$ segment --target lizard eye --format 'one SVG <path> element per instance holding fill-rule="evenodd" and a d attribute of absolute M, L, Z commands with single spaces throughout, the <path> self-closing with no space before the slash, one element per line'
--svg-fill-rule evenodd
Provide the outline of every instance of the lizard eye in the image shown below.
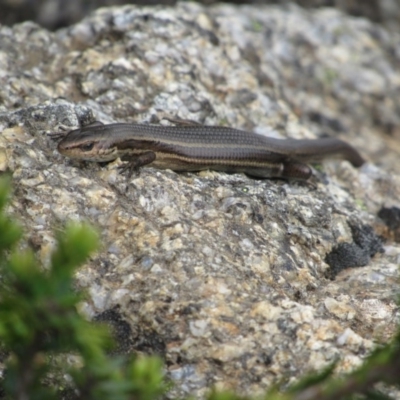
<path fill-rule="evenodd" d="M 88 152 L 92 150 L 94 146 L 94 142 L 89 142 L 91 143 L 87 143 L 80 146 L 81 150 L 86 151 L 84 152 Z"/>

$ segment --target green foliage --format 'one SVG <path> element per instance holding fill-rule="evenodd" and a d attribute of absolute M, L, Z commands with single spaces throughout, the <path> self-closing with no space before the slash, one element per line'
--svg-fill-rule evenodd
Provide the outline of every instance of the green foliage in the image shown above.
<path fill-rule="evenodd" d="M 245 398 L 237 395 L 233 393 L 227 392 L 221 392 L 213 391 L 210 395 L 208 399 L 209 400 L 245 400 Z"/>
<path fill-rule="evenodd" d="M 22 234 L 22 230 L 14 223 L 11 222 L 6 216 L 3 211 L 7 203 L 8 196 L 10 184 L 8 179 L 1 179 L 0 182 L 0 232 L 3 234 L 0 234 L 0 267 L 4 258 L 3 254 L 5 250 L 11 249 L 19 240 Z"/>
<path fill-rule="evenodd" d="M 331 376 L 337 364 L 337 360 L 320 371 L 316 372 L 304 377 L 298 382 L 290 387 L 289 392 L 294 393 L 312 386 L 319 383 L 323 382 L 330 376 Z"/>

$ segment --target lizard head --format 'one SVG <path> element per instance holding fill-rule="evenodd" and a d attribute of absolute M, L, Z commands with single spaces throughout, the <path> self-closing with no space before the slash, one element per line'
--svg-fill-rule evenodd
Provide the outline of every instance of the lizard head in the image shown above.
<path fill-rule="evenodd" d="M 102 133 L 104 125 L 100 123 L 95 123 L 84 127 L 70 131 L 58 144 L 57 149 L 60 154 L 70 158 L 82 160 L 102 162 L 114 160 L 118 157 L 118 152 L 116 147 L 111 145 Z"/>

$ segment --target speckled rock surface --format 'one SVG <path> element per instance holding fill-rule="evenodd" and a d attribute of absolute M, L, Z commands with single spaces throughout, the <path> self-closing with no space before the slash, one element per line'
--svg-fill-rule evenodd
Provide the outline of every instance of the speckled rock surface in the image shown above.
<path fill-rule="evenodd" d="M 333 10 L 305 11 L 299 8 L 215 6 L 207 9 L 195 4 L 179 4 L 175 9 L 127 7 L 103 9 L 72 27 L 51 34 L 32 23 L 0 28 L 0 170 L 12 172 L 15 194 L 9 212 L 24 223 L 27 240 L 46 264 L 55 245 L 53 232 L 70 219 L 90 221 L 101 233 L 102 249 L 76 274 L 77 285 L 90 294 L 81 309 L 90 317 L 108 321 L 115 329 L 120 352 L 156 353 L 164 358 L 168 375 L 176 384 L 170 396 L 193 394 L 202 398 L 210 387 L 238 389 L 241 393 L 258 393 L 284 377 L 290 382 L 312 369 L 320 369 L 339 357 L 338 372 L 348 371 L 360 364 L 376 343 L 391 339 L 398 315 L 394 299 L 399 290 L 398 268 L 400 255 L 396 218 L 400 209 L 399 144 L 400 38 L 365 20 L 346 17 Z M 370 161 L 358 170 L 345 161 L 327 161 L 315 173 L 315 185 L 271 180 L 257 181 L 241 175 L 210 172 L 180 174 L 145 168 L 128 182 L 117 170 L 120 160 L 104 166 L 67 160 L 57 153 L 55 143 L 46 135 L 62 125 L 71 128 L 94 120 L 157 123 L 166 113 L 212 125 L 224 124 L 278 137 L 312 138 L 325 133 L 350 141 Z"/>
<path fill-rule="evenodd" d="M 177 0 L 92 0 L 88 1 L 74 0 L 65 1 L 61 0 L 0 0 L 1 9 L 0 24 L 10 25 L 28 20 L 32 20 L 49 29 L 53 30 L 70 25 L 79 21 L 99 7 L 114 6 L 125 4 L 154 5 L 162 5 L 166 6 L 176 4 Z M 281 4 L 296 3 L 304 7 L 334 7 L 350 15 L 366 18 L 382 24 L 387 28 L 399 31 L 400 11 L 400 3 L 396 0 L 278 0 L 230 0 L 225 2 L 240 4 Z M 215 0 L 198 0 L 195 2 L 209 5 L 219 2 Z"/>

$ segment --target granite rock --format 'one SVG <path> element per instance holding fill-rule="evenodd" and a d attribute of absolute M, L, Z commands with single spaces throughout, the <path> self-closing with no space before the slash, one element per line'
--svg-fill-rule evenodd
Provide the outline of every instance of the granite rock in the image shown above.
<path fill-rule="evenodd" d="M 318 370 L 339 358 L 337 373 L 352 370 L 380 343 L 391 339 L 399 314 L 395 302 L 399 289 L 400 246 L 388 223 L 378 217 L 379 210 L 400 207 L 399 144 L 400 37 L 365 19 L 348 17 L 335 10 L 306 11 L 298 7 L 218 5 L 210 8 L 183 2 L 172 8 L 144 8 L 129 6 L 101 9 L 75 25 L 52 33 L 31 22 L 0 28 L 0 171 L 11 171 L 15 193 L 8 212 L 24 224 L 27 242 L 33 244 L 45 266 L 55 245 L 54 228 L 63 226 L 69 220 L 88 221 L 99 230 L 103 246 L 77 274 L 75 283 L 89 294 L 81 309 L 89 318 L 110 321 L 119 342 L 119 353 L 158 353 L 165 361 L 167 375 L 177 384 L 170 396 L 193 395 L 202 398 L 212 386 L 237 390 L 241 393 L 259 393 L 281 379 L 291 382 L 310 370 Z M 326 134 L 348 140 L 369 160 L 360 170 L 343 161 L 328 161 L 315 171 L 314 185 L 274 180 L 253 180 L 243 175 L 212 172 L 180 173 L 144 168 L 129 180 L 118 172 L 119 160 L 105 166 L 68 160 L 59 155 L 49 133 L 94 121 L 160 123 L 165 115 L 191 119 L 210 125 L 227 125 L 277 137 L 312 138 Z M 345 243 L 347 255 L 357 248 L 361 256 L 329 276 L 326 256 Z"/>

